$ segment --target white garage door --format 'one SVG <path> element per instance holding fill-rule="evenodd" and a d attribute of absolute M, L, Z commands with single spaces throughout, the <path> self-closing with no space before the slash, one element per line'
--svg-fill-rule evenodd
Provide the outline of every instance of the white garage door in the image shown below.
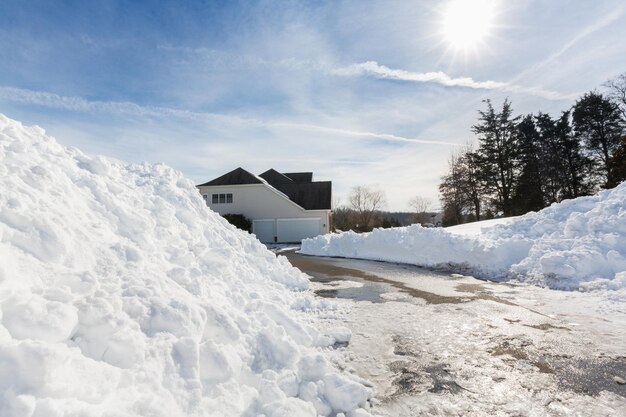
<path fill-rule="evenodd" d="M 277 234 L 279 242 L 299 242 L 303 239 L 318 236 L 320 233 L 320 226 L 321 218 L 308 218 L 304 219 L 277 219 Z"/>
<path fill-rule="evenodd" d="M 275 235 L 275 222 L 272 218 L 272 220 L 253 220 L 253 232 L 260 241 L 264 243 L 273 243 Z"/>

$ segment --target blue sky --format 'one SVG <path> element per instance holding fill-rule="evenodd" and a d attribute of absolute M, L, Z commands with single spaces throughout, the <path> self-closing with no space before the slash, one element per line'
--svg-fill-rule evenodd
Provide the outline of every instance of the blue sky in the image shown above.
<path fill-rule="evenodd" d="M 570 107 L 581 93 L 598 88 L 608 79 L 626 71 L 626 4 L 620 0 L 495 0 L 495 14 L 490 34 L 468 52 L 452 48 L 442 31 L 444 12 L 451 1 L 197 1 L 0 1 L 0 112 L 28 124 L 39 124 L 63 144 L 129 161 L 165 162 L 200 183 L 240 166 L 258 174 L 271 167 L 283 171 L 313 171 L 317 180 L 333 180 L 336 199 L 343 204 L 352 185 L 369 185 L 386 191 L 389 210 L 403 210 L 414 195 L 426 196 L 437 206 L 437 186 L 451 151 L 473 139 L 470 129 L 486 97 L 498 104 L 509 96 L 517 113 L 543 111 L 555 114 Z"/>

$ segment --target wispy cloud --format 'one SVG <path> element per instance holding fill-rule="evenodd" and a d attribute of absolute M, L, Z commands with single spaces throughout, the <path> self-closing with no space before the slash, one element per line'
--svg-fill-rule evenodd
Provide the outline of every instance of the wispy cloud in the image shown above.
<path fill-rule="evenodd" d="M 299 128 L 303 128 L 309 130 L 319 131 L 342 135 L 343 136 L 347 136 L 364 137 L 388 141 L 413 143 L 448 146 L 456 146 L 459 144 L 443 141 L 427 140 L 415 138 L 408 138 L 391 134 L 379 133 L 360 131 L 356 131 L 344 129 L 314 125 L 286 123 L 282 122 L 273 122 L 272 126 L 279 126 Z"/>
<path fill-rule="evenodd" d="M 144 106 L 130 102 L 102 101 L 91 101 L 80 97 L 64 96 L 53 93 L 4 86 L 0 86 L 0 99 L 16 102 L 72 111 L 90 113 L 106 113 L 134 117 L 171 117 L 209 122 L 216 122 L 270 128 L 289 128 L 307 131 L 315 131 L 350 137 L 366 138 L 386 141 L 448 146 L 457 146 L 450 142 L 405 137 L 387 133 L 380 133 L 354 130 L 310 124 L 256 119 L 215 113 L 191 111 L 158 106 Z"/>
<path fill-rule="evenodd" d="M 522 72 L 515 77 L 515 81 L 521 79 L 526 75 L 534 72 L 552 63 L 581 41 L 584 39 L 615 22 L 625 14 L 626 6 L 620 6 L 611 10 L 605 15 L 585 27 L 556 51 L 551 54 L 545 59 L 540 62 L 533 65 Z"/>
<path fill-rule="evenodd" d="M 452 77 L 443 72 L 413 72 L 400 69 L 393 69 L 373 61 L 354 64 L 332 70 L 332 74 L 340 76 L 372 76 L 378 78 L 420 83 L 437 83 L 445 86 L 454 87 L 462 87 L 474 89 L 497 90 L 529 94 L 551 100 L 569 100 L 578 96 L 578 94 L 564 94 L 536 87 L 529 87 L 505 82 L 489 80 L 485 81 L 477 81 L 469 77 Z"/>
<path fill-rule="evenodd" d="M 224 68 L 229 69 L 252 69 L 261 67 L 272 68 L 299 72 L 306 71 L 313 71 L 343 77 L 352 77 L 369 76 L 377 78 L 419 83 L 434 83 L 449 87 L 457 87 L 484 90 L 495 90 L 533 95 L 539 97 L 550 100 L 571 100 L 578 97 L 579 93 L 566 94 L 548 90 L 539 87 L 518 85 L 513 81 L 475 80 L 470 77 L 453 77 L 441 71 L 417 72 L 390 68 L 375 61 L 369 61 L 342 66 L 334 65 L 329 62 L 320 62 L 290 58 L 273 61 L 251 55 L 230 53 L 213 49 L 200 48 L 177 47 L 166 45 L 159 45 L 159 49 L 168 52 L 195 56 L 199 60 L 198 64 L 204 69 Z"/>
<path fill-rule="evenodd" d="M 414 72 L 398 69 L 392 69 L 373 61 L 368 62 L 353 64 L 346 67 L 336 69 L 332 71 L 333 74 L 341 76 L 348 76 L 371 75 L 381 78 L 405 81 L 410 81 L 424 83 L 429 82 L 433 82 L 447 86 L 456 86 L 479 89 L 494 89 L 507 87 L 506 83 L 494 81 L 476 81 L 469 77 L 453 78 L 442 72 Z"/>

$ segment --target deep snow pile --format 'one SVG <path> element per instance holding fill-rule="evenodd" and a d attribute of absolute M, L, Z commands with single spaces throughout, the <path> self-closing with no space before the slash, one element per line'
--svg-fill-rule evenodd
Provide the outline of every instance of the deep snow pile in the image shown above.
<path fill-rule="evenodd" d="M 306 292 L 308 280 L 282 257 L 278 259 L 250 235 L 238 231 L 208 209 L 191 181 L 164 165 L 132 164 L 126 165 L 62 147 L 37 127 L 27 127 L 0 115 L 0 417 L 112 416 L 316 416 L 351 411 L 348 415 L 359 415 L 370 394 L 366 387 L 332 368 L 318 348 L 333 342 L 332 338 L 319 334 L 311 325 L 314 310 L 326 307 Z"/>
<path fill-rule="evenodd" d="M 391 261 L 433 267 L 440 267 L 465 272 L 471 272 L 485 278 L 500 279 L 512 278 L 560 289 L 595 289 L 626 290 L 626 182 L 613 189 L 604 191 L 596 195 L 574 199 L 555 204 L 537 213 L 530 213 L 513 219 L 508 223 L 485 228 L 477 235 L 463 232 L 459 234 L 451 233 L 443 229 L 427 229 L 418 225 L 393 229 L 377 229 L 370 233 L 360 234 L 349 232 L 333 235 L 326 235 L 303 241 L 301 252 L 309 255 L 334 256 Z"/>

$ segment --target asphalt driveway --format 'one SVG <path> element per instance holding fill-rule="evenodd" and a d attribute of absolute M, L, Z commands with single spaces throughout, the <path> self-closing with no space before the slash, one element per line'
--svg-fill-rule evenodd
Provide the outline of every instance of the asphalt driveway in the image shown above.
<path fill-rule="evenodd" d="M 353 331 L 351 343 L 329 353 L 337 365 L 371 382 L 378 398 L 374 412 L 388 416 L 444 415 L 509 416 L 538 415 L 614 416 L 626 414 L 626 313 L 615 308 L 607 310 L 593 294 L 556 291 L 527 285 L 481 281 L 471 277 L 428 270 L 412 266 L 360 260 L 303 256 L 292 251 L 283 253 L 293 265 L 311 276 L 311 286 L 317 295 L 334 299 L 339 305 L 337 315 L 323 320 L 326 327 L 346 326 Z"/>

